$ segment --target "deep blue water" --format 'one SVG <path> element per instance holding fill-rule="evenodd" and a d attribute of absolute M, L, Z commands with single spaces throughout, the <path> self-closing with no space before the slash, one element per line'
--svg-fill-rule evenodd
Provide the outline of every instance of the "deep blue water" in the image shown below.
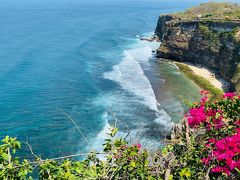
<path fill-rule="evenodd" d="M 135 37 L 154 31 L 160 13 L 175 12 L 191 6 L 198 2 L 168 1 L 97 1 L 84 2 L 80 1 L 14 1 L 1 1 L 0 7 L 0 125 L 1 129 L 0 134 L 1 139 L 4 135 L 17 136 L 21 141 L 25 141 L 27 137 L 35 153 L 47 157 L 52 157 L 79 152 L 87 152 L 93 149 L 98 149 L 102 143 L 110 123 L 114 124 L 111 112 L 118 118 L 118 125 L 120 129 L 120 135 L 126 134 L 125 120 L 131 130 L 133 142 L 139 141 L 148 144 L 156 144 L 162 136 L 161 132 L 179 117 L 178 112 L 182 111 L 182 107 L 177 98 L 177 94 L 170 85 L 175 83 L 167 79 L 169 90 L 161 86 L 164 75 L 159 78 L 161 70 L 152 59 L 152 48 L 156 48 L 160 44 L 150 44 L 146 42 L 141 42 Z M 59 109 L 65 112 L 74 119 L 90 143 L 85 142 L 75 126 Z M 174 72 L 172 79 L 180 78 L 171 65 L 164 65 Z M 197 90 L 197 88 L 186 79 L 181 80 L 187 82 Z M 29 151 L 23 146 L 23 155 Z M 169 97 L 174 107 L 168 104 Z"/>

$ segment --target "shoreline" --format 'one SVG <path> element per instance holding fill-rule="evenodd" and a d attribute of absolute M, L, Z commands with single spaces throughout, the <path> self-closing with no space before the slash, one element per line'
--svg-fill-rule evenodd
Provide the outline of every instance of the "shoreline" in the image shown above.
<path fill-rule="evenodd" d="M 191 80 L 201 88 L 208 91 L 212 96 L 211 100 L 212 99 L 215 100 L 221 98 L 224 92 L 228 91 L 229 88 L 228 87 L 229 83 L 227 81 L 220 77 L 217 77 L 217 73 L 212 70 L 202 65 L 198 64 L 196 65 L 189 62 L 179 62 L 171 60 L 169 60 L 165 59 L 171 64 L 173 64 L 179 68 L 180 73 L 183 73 Z"/>
<path fill-rule="evenodd" d="M 230 83 L 225 80 L 222 78 L 218 76 L 217 76 L 216 72 L 215 72 L 207 67 L 200 64 L 196 64 L 196 65 L 192 63 L 188 62 L 174 62 L 174 64 L 181 64 L 189 67 L 195 75 L 199 76 L 207 80 L 215 87 L 223 91 L 223 92 L 228 91 L 230 87 Z"/>

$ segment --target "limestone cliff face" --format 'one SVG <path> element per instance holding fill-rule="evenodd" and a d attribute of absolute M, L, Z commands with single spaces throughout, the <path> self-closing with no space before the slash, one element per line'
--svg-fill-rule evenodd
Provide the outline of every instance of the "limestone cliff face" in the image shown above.
<path fill-rule="evenodd" d="M 219 70 L 221 76 L 233 84 L 233 88 L 240 91 L 240 44 L 239 40 L 240 32 L 238 28 L 240 27 L 240 21 L 231 21 L 233 22 L 214 20 L 216 21 L 188 20 L 182 20 L 179 18 L 173 17 L 169 15 L 163 15 L 165 16 L 160 16 L 155 32 L 162 42 L 160 47 L 157 52 L 157 57 L 181 61 L 187 61 L 205 65 L 206 66 L 213 69 Z"/>

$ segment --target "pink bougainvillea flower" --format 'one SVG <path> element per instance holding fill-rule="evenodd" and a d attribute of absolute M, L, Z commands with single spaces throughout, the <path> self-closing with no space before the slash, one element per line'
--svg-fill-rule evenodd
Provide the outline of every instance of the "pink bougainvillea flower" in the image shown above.
<path fill-rule="evenodd" d="M 118 155 L 112 157 L 115 159 L 119 159 L 121 157 Z"/>
<path fill-rule="evenodd" d="M 211 158 L 209 157 L 207 158 L 202 158 L 201 160 L 204 165 L 208 165 L 211 160 Z"/>
<path fill-rule="evenodd" d="M 227 174 L 229 170 L 233 170 L 236 168 L 240 168 L 240 162 L 238 158 L 237 160 L 235 159 L 240 153 L 240 135 L 238 132 L 237 134 L 230 136 L 224 138 L 216 141 L 214 149 L 212 154 L 215 159 L 220 163 L 226 163 L 225 169 L 226 167 L 227 169 L 227 170 L 223 172 Z M 214 169 L 212 170 L 217 172 L 218 169 Z"/>
<path fill-rule="evenodd" d="M 240 128 L 237 128 L 235 129 L 238 134 L 240 134 Z"/>
<path fill-rule="evenodd" d="M 218 140 L 216 143 L 216 145 L 217 149 L 222 150 L 224 150 L 226 147 L 226 142 L 223 138 L 222 140 Z"/>
<path fill-rule="evenodd" d="M 230 169 L 231 170 L 235 169 L 237 166 L 237 162 L 232 159 L 233 158 L 228 158 L 226 161 L 227 164 Z"/>
<path fill-rule="evenodd" d="M 188 113 L 185 117 L 187 118 L 189 126 L 194 129 L 199 128 L 204 128 L 208 137 L 205 141 L 205 147 L 202 148 L 204 152 L 209 154 L 205 157 L 201 159 L 201 160 L 204 165 L 216 165 L 211 170 L 211 172 L 220 173 L 224 173 L 228 175 L 231 173 L 236 173 L 236 169 L 240 169 L 240 119 L 235 119 L 228 117 L 228 113 L 233 112 L 233 118 L 237 117 L 238 109 L 234 108 L 232 109 L 227 107 L 228 103 L 238 103 L 237 97 L 235 93 L 225 93 L 223 97 L 225 97 L 224 104 L 219 103 L 218 101 L 210 104 L 206 104 L 207 98 L 206 92 L 202 91 L 201 93 L 203 96 L 200 102 L 190 109 Z"/>
<path fill-rule="evenodd" d="M 207 116 L 215 116 L 216 114 L 216 110 L 212 109 L 208 109 L 206 112 Z"/>
<path fill-rule="evenodd" d="M 213 121 L 215 129 L 219 129 L 223 127 L 223 124 L 222 120 L 218 119 L 214 119 Z"/>
<path fill-rule="evenodd" d="M 216 141 L 216 139 L 215 138 L 212 138 L 208 139 L 208 142 L 211 143 L 215 143 Z"/>
<path fill-rule="evenodd" d="M 198 108 L 193 108 L 189 110 L 188 119 L 188 123 L 190 127 L 196 127 L 202 123 L 206 121 L 206 116 L 204 111 L 204 107 L 202 106 Z"/>
<path fill-rule="evenodd" d="M 205 97 L 201 98 L 201 103 L 202 105 L 206 103 L 208 99 L 208 97 L 204 96 Z"/>
<path fill-rule="evenodd" d="M 199 93 L 202 95 L 206 95 L 210 93 L 209 92 L 205 90 L 203 90 Z"/>
<path fill-rule="evenodd" d="M 142 146 L 141 145 L 141 144 L 138 144 L 136 145 L 139 150 Z"/>
<path fill-rule="evenodd" d="M 238 120 L 233 124 L 240 126 L 240 120 Z"/>
<path fill-rule="evenodd" d="M 228 168 L 224 167 L 223 167 L 218 166 L 213 168 L 212 167 L 211 172 L 222 173 L 227 173 L 225 174 L 230 175 L 230 172 Z"/>
<path fill-rule="evenodd" d="M 228 98 L 232 99 L 235 95 L 235 93 L 231 92 L 227 92 L 229 93 L 225 93 L 223 96 L 223 98 Z"/>
<path fill-rule="evenodd" d="M 204 127 L 209 131 L 210 131 L 212 127 L 212 124 L 211 124 L 207 122 L 206 126 Z"/>
<path fill-rule="evenodd" d="M 206 147 L 210 147 L 212 145 L 210 144 L 205 144 Z"/>
<path fill-rule="evenodd" d="M 128 147 L 126 145 L 122 145 L 121 148 L 122 149 L 126 149 Z"/>

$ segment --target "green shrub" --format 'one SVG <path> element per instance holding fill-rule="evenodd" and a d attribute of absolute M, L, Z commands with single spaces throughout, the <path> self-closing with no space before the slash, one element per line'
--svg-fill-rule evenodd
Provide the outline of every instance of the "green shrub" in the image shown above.
<path fill-rule="evenodd" d="M 9 180 L 20 179 L 18 180 L 30 179 L 33 171 L 38 174 L 37 179 L 77 180 L 84 179 L 88 180 L 121 179 L 126 180 L 133 179 L 152 180 L 156 179 L 160 180 L 165 179 L 189 179 L 193 180 L 206 179 L 240 179 L 240 158 L 239 154 L 240 150 L 240 97 L 233 93 L 226 93 L 219 101 L 213 102 L 208 101 L 208 93 L 204 90 L 200 102 L 195 102 L 186 114 L 185 119 L 182 124 L 180 135 L 166 141 L 166 145 L 157 152 L 148 152 L 142 148 L 140 144 L 135 144 L 131 145 L 123 139 L 115 138 L 118 128 L 110 128 L 109 138 L 105 140 L 103 153 L 90 153 L 88 157 L 82 161 L 75 161 L 69 160 L 70 156 L 44 160 L 38 157 L 35 161 L 21 160 L 15 156 L 16 151 L 20 150 L 21 144 L 14 138 L 6 137 L 0 146 L 0 179 Z M 106 158 L 101 161 L 98 156 L 100 154 Z"/>
<path fill-rule="evenodd" d="M 219 37 L 217 33 L 212 31 L 213 30 L 210 30 L 208 26 L 201 24 L 199 25 L 199 29 L 202 34 L 204 38 L 204 40 L 206 40 L 208 42 L 209 46 L 210 49 L 213 46 L 219 46 L 220 44 L 220 42 Z"/>

